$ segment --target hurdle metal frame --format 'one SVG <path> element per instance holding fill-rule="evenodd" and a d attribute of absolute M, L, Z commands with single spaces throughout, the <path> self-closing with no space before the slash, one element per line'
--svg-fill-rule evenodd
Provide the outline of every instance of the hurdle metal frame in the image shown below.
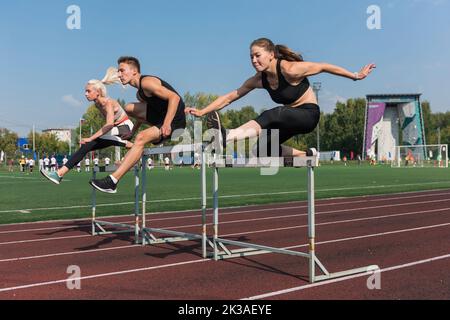
<path fill-rule="evenodd" d="M 318 166 L 318 156 L 312 156 L 310 157 L 295 157 L 293 160 L 293 167 L 306 167 L 308 172 L 308 227 L 309 249 L 307 253 L 245 242 L 229 240 L 219 237 L 219 204 L 218 200 L 219 184 L 219 168 L 225 166 L 225 163 L 213 163 L 213 171 L 213 250 L 212 257 L 216 261 L 220 259 L 225 259 L 244 256 L 268 253 L 274 253 L 285 254 L 307 258 L 309 261 L 309 279 L 310 283 L 341 277 L 349 275 L 374 271 L 379 270 L 378 265 L 373 265 L 332 273 L 327 270 L 316 255 L 315 240 L 315 198 L 314 171 L 314 167 Z M 277 165 L 281 167 L 284 166 L 284 158 L 256 158 L 251 161 L 242 165 L 236 164 L 232 167 L 267 167 L 268 163 Z M 322 271 L 323 275 L 316 275 L 316 266 Z M 229 249 L 226 245 L 240 247 L 240 249 Z M 207 256 L 211 256 L 210 252 Z"/>
<path fill-rule="evenodd" d="M 141 187 L 142 193 L 142 212 L 141 231 L 142 245 L 153 244 L 170 243 L 182 241 L 197 240 L 201 240 L 202 248 L 202 254 L 203 258 L 207 258 L 207 244 L 212 248 L 213 244 L 207 237 L 206 208 L 206 156 L 204 150 L 206 145 L 200 144 L 191 144 L 189 145 L 179 145 L 145 149 L 142 158 L 142 183 Z M 149 156 L 163 154 L 179 152 L 194 152 L 196 151 L 200 152 L 202 161 L 201 166 L 201 210 L 202 214 L 201 223 L 201 232 L 198 234 L 190 233 L 158 228 L 147 226 L 146 211 L 147 194 L 146 185 L 147 187 L 146 166 L 145 164 Z M 154 233 L 169 235 L 169 236 L 156 237 Z"/>
<path fill-rule="evenodd" d="M 96 194 L 97 190 L 92 186 L 92 205 L 91 232 L 92 236 L 99 235 L 111 234 L 128 233 L 134 233 L 135 237 L 135 244 L 139 244 L 139 234 L 140 232 L 139 221 L 139 170 L 137 164 L 135 167 L 134 165 L 135 181 L 135 211 L 134 213 L 135 221 L 134 225 L 122 223 L 110 222 L 96 219 Z M 96 173 L 100 171 L 99 167 L 94 167 L 92 172 L 92 178 L 96 180 Z M 116 166 L 112 166 L 108 166 L 105 168 L 105 172 L 115 172 Z M 125 230 L 121 230 L 111 231 L 106 230 L 107 227 L 116 227 L 125 228 Z"/>

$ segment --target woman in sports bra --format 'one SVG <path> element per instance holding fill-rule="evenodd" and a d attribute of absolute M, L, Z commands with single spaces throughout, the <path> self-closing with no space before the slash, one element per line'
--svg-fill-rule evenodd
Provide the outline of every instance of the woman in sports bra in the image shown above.
<path fill-rule="evenodd" d="M 305 134 L 313 131 L 319 122 L 320 116 L 320 109 L 317 103 L 316 97 L 310 85 L 307 77 L 325 72 L 355 80 L 361 80 L 367 77 L 375 66 L 374 64 L 369 64 L 362 68 L 360 72 L 352 73 L 340 67 L 326 63 L 305 62 L 302 57 L 284 45 L 274 45 L 270 39 L 261 38 L 252 42 L 250 49 L 251 62 L 257 73 L 246 81 L 240 88 L 220 97 L 203 109 L 186 108 L 185 111 L 199 117 L 207 114 L 207 122 L 208 128 L 218 129 L 222 137 L 226 137 L 222 144 L 247 138 L 259 137 L 257 155 L 260 156 L 259 149 L 265 145 L 268 151 L 261 156 L 298 156 L 311 155 L 316 152 L 313 148 L 305 152 L 281 144 L 297 134 Z M 244 96 L 254 89 L 263 89 L 267 90 L 273 101 L 282 105 L 263 112 L 259 117 L 246 123 L 238 128 L 230 130 L 226 136 L 225 130 L 221 125 L 219 115 L 217 111 L 221 109 Z M 271 134 L 274 129 L 278 130 L 279 138 L 278 155 L 271 154 Z M 261 135 L 263 129 L 267 129 L 267 135 Z"/>
<path fill-rule="evenodd" d="M 134 144 L 127 140 L 133 128 L 133 124 L 128 117 L 121 105 L 115 100 L 107 96 L 106 85 L 120 82 L 115 68 L 109 68 L 106 75 L 103 80 L 91 80 L 86 84 L 85 91 L 85 96 L 88 101 L 93 101 L 98 109 L 106 120 L 106 123 L 95 133 L 90 137 L 81 139 L 80 143 L 81 145 L 80 149 L 73 154 L 67 162 L 57 172 L 49 172 L 45 170 L 40 170 L 41 174 L 49 180 L 59 185 L 63 177 L 66 174 L 74 167 L 91 151 L 106 148 L 112 146 L 117 146 L 131 148 Z"/>

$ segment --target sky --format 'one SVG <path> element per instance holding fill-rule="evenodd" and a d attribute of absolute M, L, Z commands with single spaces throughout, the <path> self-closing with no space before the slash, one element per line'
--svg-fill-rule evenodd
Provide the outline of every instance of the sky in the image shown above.
<path fill-rule="evenodd" d="M 38 131 L 50 128 L 75 128 L 89 104 L 84 97 L 84 86 L 89 79 L 102 79 L 107 68 L 116 65 L 117 58 L 123 55 L 139 57 L 143 73 L 156 75 L 168 82 L 181 94 L 201 92 L 220 95 L 234 90 L 255 73 L 249 59 L 249 44 L 257 38 L 267 37 L 277 44 L 284 44 L 303 55 L 307 61 L 332 63 L 353 72 L 372 62 L 378 66 L 367 79 L 358 82 L 324 73 L 311 77 L 310 82 L 322 82 L 322 88 L 319 93 L 319 102 L 322 112 L 331 113 L 337 101 L 381 93 L 422 93 L 422 100 L 430 101 L 433 113 L 450 111 L 450 89 L 447 78 L 450 73 L 450 0 L 318 0 L 314 1 L 298 0 L 267 1 L 263 0 L 172 0 L 168 1 L 140 0 L 121 1 L 111 0 L 44 0 L 38 1 L 24 0 L 4 1 L 0 5 L 0 57 L 3 75 L 0 79 L 0 128 L 5 127 L 25 137 L 34 125 Z M 258 110 L 276 106 L 265 90 L 256 90 L 224 109 L 238 109 L 250 104 Z M 131 102 L 135 101 L 135 88 L 110 85 L 108 92 L 109 96 Z M 80 28 L 68 28 L 67 21 L 74 23 L 72 12 L 67 10 L 72 4 L 80 9 Z M 371 11 L 373 4 L 379 11 Z"/>

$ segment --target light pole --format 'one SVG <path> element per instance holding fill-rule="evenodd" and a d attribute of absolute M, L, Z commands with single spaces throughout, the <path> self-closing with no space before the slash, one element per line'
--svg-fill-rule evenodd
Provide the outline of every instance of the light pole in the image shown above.
<path fill-rule="evenodd" d="M 79 146 L 81 146 L 82 130 L 82 124 L 84 120 L 83 118 L 80 118 L 80 124 L 79 129 L 80 127 L 79 138 Z"/>
<path fill-rule="evenodd" d="M 317 102 L 319 105 L 319 96 L 318 94 L 321 89 L 321 82 L 314 82 L 313 85 L 313 90 L 315 93 Z M 317 132 L 316 130 L 317 136 L 317 151 L 320 152 L 320 120 L 317 126 Z"/>
<path fill-rule="evenodd" d="M 438 134 L 438 143 L 440 146 L 441 142 L 441 137 L 440 128 L 439 126 L 437 130 Z"/>

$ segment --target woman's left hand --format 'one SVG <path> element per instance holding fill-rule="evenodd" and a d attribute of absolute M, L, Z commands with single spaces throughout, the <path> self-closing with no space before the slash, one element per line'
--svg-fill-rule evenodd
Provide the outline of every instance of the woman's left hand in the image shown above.
<path fill-rule="evenodd" d="M 170 125 L 163 124 L 163 126 L 161 126 L 161 135 L 165 138 L 170 136 L 172 130 Z"/>
<path fill-rule="evenodd" d="M 358 72 L 357 76 L 358 76 L 357 80 L 361 80 L 366 78 L 372 71 L 376 66 L 376 65 L 372 63 L 365 66 Z"/>

